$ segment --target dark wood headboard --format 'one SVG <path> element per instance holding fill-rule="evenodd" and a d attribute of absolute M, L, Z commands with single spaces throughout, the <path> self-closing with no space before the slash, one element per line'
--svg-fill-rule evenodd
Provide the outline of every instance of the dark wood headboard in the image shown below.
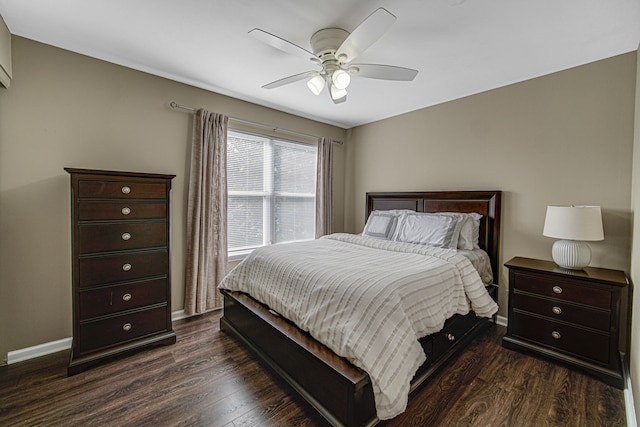
<path fill-rule="evenodd" d="M 498 281 L 499 275 L 498 265 L 499 261 L 501 216 L 501 191 L 439 191 L 437 192 L 370 192 L 366 194 L 366 219 L 373 210 L 408 209 L 420 212 L 456 212 L 469 213 L 476 212 L 483 215 L 480 224 L 479 246 L 489 254 L 495 283 Z"/>

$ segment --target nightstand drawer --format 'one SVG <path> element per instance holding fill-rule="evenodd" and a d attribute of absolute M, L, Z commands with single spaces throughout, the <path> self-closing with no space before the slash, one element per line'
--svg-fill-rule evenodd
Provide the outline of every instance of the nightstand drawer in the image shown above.
<path fill-rule="evenodd" d="M 572 282 L 569 280 L 549 279 L 522 272 L 514 272 L 515 282 L 513 283 L 514 291 L 520 291 L 532 293 L 544 296 L 605 309 L 611 308 L 611 292 L 606 290 Z"/>
<path fill-rule="evenodd" d="M 119 202 L 104 202 L 87 201 L 78 203 L 78 221 L 113 220 L 158 219 L 163 219 L 167 217 L 167 204 L 161 202 L 155 203 Z"/>
<path fill-rule="evenodd" d="M 147 335 L 160 332 L 167 330 L 167 310 L 166 306 L 162 306 L 142 311 L 109 318 L 102 320 L 84 323 L 80 325 L 80 341 L 81 345 L 80 352 L 85 353 L 115 344 L 123 343 Z"/>
<path fill-rule="evenodd" d="M 600 310 L 568 303 L 561 300 L 555 299 L 540 298 L 532 295 L 519 293 L 517 289 L 513 294 L 513 301 L 512 302 L 514 310 L 525 311 L 547 317 L 552 321 L 556 320 L 573 323 L 578 325 L 600 330 L 609 333 L 611 322 L 611 314 L 609 310 Z"/>
<path fill-rule="evenodd" d="M 610 335 L 545 320 L 541 318 L 520 313 L 514 311 L 509 321 L 512 326 L 511 331 L 513 336 L 522 338 L 587 359 L 605 364 L 609 364 L 610 340 Z"/>
<path fill-rule="evenodd" d="M 84 320 L 164 302 L 167 298 L 167 278 L 162 278 L 94 289 L 79 292 L 79 309 L 80 319 Z"/>
<path fill-rule="evenodd" d="M 145 199 L 154 198 L 161 199 L 166 197 L 167 186 L 165 184 L 131 180 L 131 181 L 85 180 L 79 180 L 77 198 L 100 198 Z"/>
<path fill-rule="evenodd" d="M 140 223 L 92 224 L 83 224 L 78 226 L 79 233 L 78 240 L 78 250 L 80 255 L 101 252 L 138 249 L 157 247 L 163 247 L 167 245 L 167 226 L 165 222 L 142 222 Z"/>

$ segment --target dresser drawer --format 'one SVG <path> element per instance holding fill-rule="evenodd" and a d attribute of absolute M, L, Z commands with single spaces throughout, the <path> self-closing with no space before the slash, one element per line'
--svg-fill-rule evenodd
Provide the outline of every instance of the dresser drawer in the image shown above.
<path fill-rule="evenodd" d="M 167 227 L 165 222 L 146 222 L 144 223 L 126 223 L 104 224 L 83 224 L 78 226 L 78 249 L 80 255 L 101 252 L 123 250 L 140 249 L 154 247 L 163 247 L 167 245 Z"/>
<path fill-rule="evenodd" d="M 123 281 L 128 281 L 147 277 L 167 275 L 168 271 L 168 255 L 166 250 L 141 253 L 100 256 L 80 258 L 78 262 L 79 273 L 78 282 L 80 287 L 108 283 Z"/>
<path fill-rule="evenodd" d="M 162 202 L 154 203 L 120 202 L 105 202 L 86 201 L 78 203 L 78 221 L 105 220 L 120 220 L 143 219 L 165 219 L 167 215 L 167 204 Z"/>
<path fill-rule="evenodd" d="M 114 313 L 155 304 L 161 303 L 167 300 L 167 278 L 162 278 L 94 289 L 81 291 L 79 294 L 79 311 L 80 319 L 85 320 Z"/>
<path fill-rule="evenodd" d="M 515 291 L 522 291 L 559 299 L 588 305 L 605 309 L 609 309 L 611 305 L 611 293 L 610 291 L 572 282 L 568 280 L 559 280 L 545 278 L 521 272 L 514 272 L 515 281 L 512 285 Z"/>
<path fill-rule="evenodd" d="M 559 323 L 548 321 L 535 316 L 530 316 L 522 313 L 514 312 L 509 320 L 511 326 L 511 335 L 529 340 L 584 358 L 605 364 L 609 364 L 610 340 L 609 334 L 600 333 Z"/>
<path fill-rule="evenodd" d="M 580 306 L 567 303 L 561 300 L 541 298 L 526 294 L 522 294 L 515 291 L 512 296 L 513 300 L 512 302 L 514 310 L 524 311 L 548 317 L 551 320 L 557 320 L 567 322 L 600 330 L 604 332 L 609 332 L 611 324 L 611 314 L 609 310 L 599 310 L 590 308 L 586 306 Z"/>
<path fill-rule="evenodd" d="M 167 310 L 166 306 L 162 306 L 101 320 L 82 323 L 80 326 L 80 350 L 82 354 L 112 345 L 124 343 L 146 335 L 161 332 L 167 330 Z"/>
<path fill-rule="evenodd" d="M 78 198 L 114 198 L 131 199 L 166 198 L 167 188 L 165 184 L 131 180 L 132 181 L 84 180 L 79 180 L 78 185 Z"/>

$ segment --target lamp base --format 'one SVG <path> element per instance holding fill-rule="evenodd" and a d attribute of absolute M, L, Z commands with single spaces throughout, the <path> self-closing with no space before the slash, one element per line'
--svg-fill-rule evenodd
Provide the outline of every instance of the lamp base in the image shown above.
<path fill-rule="evenodd" d="M 567 240 L 557 240 L 552 247 L 552 258 L 560 267 L 575 270 L 580 270 L 589 265 L 591 258 L 591 250 L 589 245 L 583 241 Z"/>

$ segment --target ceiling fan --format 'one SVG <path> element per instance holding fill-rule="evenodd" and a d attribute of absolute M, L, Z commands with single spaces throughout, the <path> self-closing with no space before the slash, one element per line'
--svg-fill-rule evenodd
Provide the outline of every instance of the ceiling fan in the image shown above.
<path fill-rule="evenodd" d="M 283 78 L 267 84 L 261 87 L 271 89 L 306 79 L 308 88 L 316 95 L 320 94 L 326 86 L 333 102 L 338 104 L 346 101 L 347 93 L 346 89 L 350 83 L 352 76 L 399 81 L 412 81 L 419 71 L 412 69 L 390 65 L 370 64 L 355 64 L 351 62 L 380 38 L 395 21 L 396 17 L 384 8 L 378 8 L 362 22 L 351 32 L 338 28 L 328 28 L 322 29 L 313 34 L 310 40 L 312 52 L 282 38 L 257 28 L 252 29 L 248 34 L 269 45 L 285 52 L 308 60 L 321 67 L 321 70 L 308 71 Z"/>

